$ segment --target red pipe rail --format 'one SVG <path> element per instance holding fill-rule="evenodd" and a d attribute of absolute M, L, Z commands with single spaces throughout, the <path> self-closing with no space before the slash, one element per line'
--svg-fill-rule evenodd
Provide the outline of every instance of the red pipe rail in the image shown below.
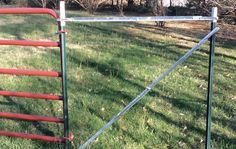
<path fill-rule="evenodd" d="M 0 136 L 14 137 L 19 138 L 30 139 L 35 140 L 39 140 L 51 142 L 63 143 L 65 144 L 65 148 L 68 148 L 68 141 L 70 141 L 74 138 L 71 132 L 67 138 L 64 133 L 64 137 L 61 138 L 52 136 L 47 136 L 34 134 L 30 134 L 14 132 L 4 131 L 0 131 Z M 61 30 L 61 27 L 59 22 L 57 21 L 59 17 L 56 12 L 50 9 L 40 8 L 1 8 L 0 10 L 0 14 L 47 14 L 52 16 L 57 22 L 59 31 Z M 50 122 L 59 123 L 64 123 L 64 125 L 68 123 L 66 119 L 52 117 L 48 117 L 35 115 L 20 114 L 4 112 L 0 112 L 0 116 L 1 118 L 12 119 L 18 119 L 32 121 Z M 60 38 L 60 42 L 42 41 L 19 40 L 0 40 L 0 45 L 8 45 L 27 46 L 31 46 L 54 47 L 60 47 L 61 49 L 61 36 L 59 36 Z M 62 73 L 60 72 L 43 71 L 37 70 L 29 70 L 7 69 L 2 69 L 4 68 L 0 69 L 0 74 L 23 75 L 35 76 L 58 77 L 62 77 Z M 47 94 L 39 94 L 24 92 L 23 92 L 0 91 L 0 96 L 5 96 L 20 97 L 38 99 L 56 100 L 60 100 L 64 102 L 64 98 L 63 96 L 59 96 Z"/>
<path fill-rule="evenodd" d="M 4 91 L 0 91 L 0 96 L 7 96 L 18 97 L 31 98 L 36 99 L 40 99 L 55 100 L 63 100 L 63 97 L 62 96 L 58 96 L 47 94 L 38 94 L 23 92 L 18 92 Z"/>
<path fill-rule="evenodd" d="M 4 74 L 19 75 L 23 75 L 34 76 L 38 76 L 53 77 L 60 77 L 63 75 L 59 72 L 46 71 L 30 70 L 26 70 L 10 69 L 0 69 L 0 74 Z"/>
<path fill-rule="evenodd" d="M 46 14 L 50 15 L 55 19 L 57 20 L 59 17 L 56 12 L 50 9 L 44 8 L 1 8 L 0 10 L 0 14 Z M 59 42 L 54 42 L 38 41 L 16 40 L 0 40 L 0 45 L 11 45 L 28 46 L 35 46 L 52 47 L 60 47 L 60 46 Z"/>
<path fill-rule="evenodd" d="M 60 47 L 60 43 L 58 42 L 41 41 L 37 41 L 21 40 L 0 40 L 0 45 L 12 45 L 27 46 L 35 46 L 50 47 Z"/>
<path fill-rule="evenodd" d="M 13 137 L 22 138 L 36 140 L 40 140 L 44 141 L 53 142 L 65 143 L 65 138 L 61 138 L 49 136 L 37 135 L 30 134 L 20 133 L 12 132 L 4 131 L 0 131 L 0 136 L 4 136 Z"/>
<path fill-rule="evenodd" d="M 46 14 L 50 15 L 56 19 L 60 18 L 59 17 L 56 12 L 50 9 L 44 8 L 1 8 L 0 10 L 0 14 Z"/>
<path fill-rule="evenodd" d="M 43 116 L 34 115 L 20 114 L 12 113 L 4 112 L 0 112 L 0 116 L 1 118 L 14 119 L 18 119 L 30 121 L 38 121 L 47 122 L 62 123 L 64 122 L 64 120 L 60 118 L 47 117 Z"/>

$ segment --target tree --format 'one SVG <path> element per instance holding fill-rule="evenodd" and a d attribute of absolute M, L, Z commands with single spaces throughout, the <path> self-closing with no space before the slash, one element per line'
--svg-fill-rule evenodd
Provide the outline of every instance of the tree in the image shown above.
<path fill-rule="evenodd" d="M 46 8 L 48 0 L 40 0 L 43 8 Z"/>
<path fill-rule="evenodd" d="M 128 9 L 132 9 L 134 5 L 134 0 L 128 0 Z"/>
<path fill-rule="evenodd" d="M 112 7 L 114 7 L 114 0 L 112 0 Z"/>
<path fill-rule="evenodd" d="M 90 13 L 94 13 L 99 7 L 101 5 L 105 2 L 107 1 L 105 0 L 73 0 L 86 10 L 90 12 Z"/>
<path fill-rule="evenodd" d="M 40 6 L 44 8 L 46 8 L 48 1 L 49 0 L 33 0 L 35 1 L 30 1 L 30 3 L 35 3 L 35 4 Z"/>
<path fill-rule="evenodd" d="M 152 3 L 153 7 L 152 5 L 153 9 L 152 7 L 153 11 L 153 14 L 156 16 L 165 16 L 165 9 L 163 4 L 163 0 L 154 0 L 153 5 Z M 165 26 L 165 22 L 161 21 L 160 22 L 156 22 L 156 23 L 158 26 L 163 27 Z"/>
<path fill-rule="evenodd" d="M 124 1 L 122 0 L 117 0 L 117 7 L 120 14 L 122 17 L 124 15 L 123 11 L 124 7 Z"/>
<path fill-rule="evenodd" d="M 10 0 L 3 0 L 0 2 L 6 3 L 4 4 L 8 4 L 12 1 Z"/>
<path fill-rule="evenodd" d="M 33 6 L 36 7 L 34 6 L 41 7 L 46 8 L 46 7 L 48 3 L 48 1 L 51 1 L 49 0 L 32 0 L 34 1 L 30 0 L 25 0 L 25 3 L 28 3 L 29 6 Z M 19 0 L 20 3 L 22 0 Z M 50 0 L 52 1 L 54 0 Z"/>
<path fill-rule="evenodd" d="M 188 4 L 186 4 L 190 7 L 195 7 L 197 11 L 202 13 L 202 15 L 210 15 L 211 13 L 210 9 L 213 7 L 217 7 L 219 8 L 219 12 L 218 14 L 222 20 L 226 22 L 226 23 L 235 24 L 236 24 L 236 1 L 234 0 L 188 0 Z"/>
<path fill-rule="evenodd" d="M 235 24 L 236 26 L 236 1 L 234 0 L 213 0 L 209 2 L 208 5 L 212 7 L 213 6 L 215 6 L 219 8 L 220 14 L 219 14 L 221 18 L 225 21 L 227 22 L 225 23 Z"/>
<path fill-rule="evenodd" d="M 193 8 L 191 7 L 193 7 L 201 13 L 201 15 L 206 15 L 210 14 L 209 7 L 208 9 L 207 1 L 205 0 L 187 0 L 187 7 Z"/>

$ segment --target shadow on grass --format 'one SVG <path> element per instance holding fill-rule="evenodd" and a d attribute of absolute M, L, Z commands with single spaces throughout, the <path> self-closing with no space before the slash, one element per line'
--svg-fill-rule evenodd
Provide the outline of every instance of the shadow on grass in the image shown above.
<path fill-rule="evenodd" d="M 10 36 L 14 36 L 16 40 L 33 40 L 31 39 L 26 39 L 22 37 L 26 34 L 28 34 L 33 36 L 37 36 L 37 33 L 42 32 L 46 33 L 47 34 L 51 34 L 52 38 L 54 35 L 54 34 L 57 30 L 51 32 L 48 32 L 48 27 L 53 25 L 53 21 L 49 21 L 54 19 L 49 16 L 45 15 L 46 16 L 38 15 L 21 15 L 18 17 L 24 21 L 19 23 L 17 21 L 13 24 L 0 25 L 2 31 L 3 29 L 4 33 L 6 33 L 10 35 Z M 55 29 L 57 28 L 57 24 L 55 20 Z M 33 33 L 34 31 L 35 35 L 31 33 Z M 41 40 L 43 37 L 40 38 L 40 39 Z M 46 38 L 45 40 L 47 40 Z M 39 24 L 41 25 L 38 25 Z"/>
<path fill-rule="evenodd" d="M 179 122 L 175 121 L 163 114 L 159 112 L 157 112 L 152 109 L 148 107 L 148 112 L 149 112 L 153 115 L 154 115 L 160 119 L 168 123 L 168 124 L 172 124 L 180 128 L 182 128 L 183 125 Z M 229 138 L 226 136 L 222 134 L 218 134 L 214 132 L 212 132 L 212 138 L 221 139 L 230 144 L 233 145 L 235 144 L 236 140 L 235 138 Z M 206 131 L 190 124 L 186 123 L 184 124 L 188 127 L 186 128 L 192 132 L 199 134 L 200 136 L 204 136 L 205 132 Z M 197 146 L 190 146 L 194 148 Z M 191 145 L 190 143 L 189 145 Z"/>

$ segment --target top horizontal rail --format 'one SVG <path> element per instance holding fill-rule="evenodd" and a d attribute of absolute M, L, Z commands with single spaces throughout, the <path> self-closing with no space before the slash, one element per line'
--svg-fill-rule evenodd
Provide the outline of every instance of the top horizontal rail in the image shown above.
<path fill-rule="evenodd" d="M 43 8 L 1 8 L 0 10 L 0 14 L 46 14 L 50 15 L 56 19 L 60 18 L 59 17 L 56 12 L 51 9 Z"/>
<path fill-rule="evenodd" d="M 58 19 L 58 21 L 75 22 L 142 22 L 140 21 L 145 22 L 164 21 L 213 21 L 218 19 L 219 18 L 212 17 L 194 16 L 149 16 L 145 17 L 74 17 L 63 19 Z"/>

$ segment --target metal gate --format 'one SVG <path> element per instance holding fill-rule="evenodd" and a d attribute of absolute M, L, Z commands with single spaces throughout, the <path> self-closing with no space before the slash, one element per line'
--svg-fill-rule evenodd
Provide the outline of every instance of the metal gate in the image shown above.
<path fill-rule="evenodd" d="M 208 86 L 207 99 L 206 131 L 206 141 L 205 148 L 210 149 L 211 147 L 210 143 L 211 137 L 211 107 L 212 97 L 213 77 L 214 71 L 213 67 L 214 61 L 215 35 L 220 29 L 216 27 L 217 23 L 217 8 L 212 8 L 212 16 L 208 17 L 200 16 L 160 16 L 152 17 L 154 16 L 146 17 L 80 17 L 66 18 L 65 9 L 65 2 L 60 0 L 60 17 L 53 11 L 49 9 L 36 9 L 32 8 L 22 9 L 0 9 L 0 14 L 48 14 L 54 17 L 58 22 L 59 42 L 50 42 L 28 41 L 0 40 L 0 45 L 9 45 L 32 46 L 45 46 L 60 47 L 61 55 L 61 73 L 55 72 L 38 71 L 22 70 L 0 69 L 0 73 L 4 74 L 21 75 L 41 76 L 56 77 L 60 77 L 62 80 L 62 96 L 56 96 L 41 94 L 34 94 L 22 92 L 16 92 L 0 91 L 0 95 L 5 96 L 10 96 L 30 98 L 35 98 L 53 100 L 62 100 L 64 109 L 64 115 L 63 119 L 56 118 L 52 118 L 37 116 L 32 116 L 20 114 L 13 114 L 1 112 L 0 117 L 5 118 L 14 118 L 26 120 L 37 121 L 44 121 L 51 122 L 64 123 L 64 137 L 60 138 L 26 134 L 0 131 L 0 135 L 4 136 L 17 137 L 42 140 L 56 142 L 61 142 L 65 143 L 65 148 L 69 148 L 69 140 L 73 139 L 69 133 L 68 118 L 67 84 L 66 61 L 66 54 L 65 31 L 66 22 L 128 22 L 147 21 L 151 22 L 156 21 L 211 21 L 211 31 L 195 46 L 191 49 L 182 57 L 168 69 L 159 77 L 157 78 L 149 85 L 131 102 L 122 110 L 116 115 L 106 124 L 94 135 L 78 148 L 82 149 L 87 147 L 91 143 L 103 132 L 115 122 L 124 114 L 136 104 L 158 84 L 162 80 L 170 74 L 176 67 L 182 63 L 193 54 L 193 52 L 197 50 L 210 38 L 209 66 Z"/>
<path fill-rule="evenodd" d="M 64 124 L 64 136 L 62 137 L 43 136 L 41 135 L 20 133 L 16 132 L 0 131 L 0 135 L 2 136 L 15 137 L 29 139 L 40 140 L 52 142 L 64 143 L 65 149 L 69 149 L 69 142 L 72 138 L 72 134 L 69 133 L 68 118 L 68 108 L 67 85 L 67 66 L 66 61 L 67 63 L 66 57 L 65 32 L 64 28 L 63 23 L 57 21 L 59 17 L 56 12 L 50 9 L 38 8 L 5 8 L 0 10 L 0 14 L 44 14 L 51 15 L 55 20 L 58 24 L 58 28 L 59 40 L 55 42 L 41 41 L 19 40 L 0 40 L 0 45 L 30 46 L 54 47 L 58 47 L 60 51 L 60 58 L 58 57 L 61 63 L 61 72 L 53 72 L 38 70 L 29 70 L 7 69 L 0 69 L 0 74 L 17 75 L 37 76 L 46 77 L 58 77 L 61 81 L 61 95 L 42 94 L 38 94 L 26 92 L 0 91 L 0 96 L 22 97 L 24 98 L 39 99 L 52 100 L 62 102 L 63 110 L 63 118 L 48 117 L 35 115 L 18 114 L 16 113 L 0 112 L 0 118 L 15 119 L 19 119 L 29 121 L 40 121 L 45 122 L 60 123 Z"/>

